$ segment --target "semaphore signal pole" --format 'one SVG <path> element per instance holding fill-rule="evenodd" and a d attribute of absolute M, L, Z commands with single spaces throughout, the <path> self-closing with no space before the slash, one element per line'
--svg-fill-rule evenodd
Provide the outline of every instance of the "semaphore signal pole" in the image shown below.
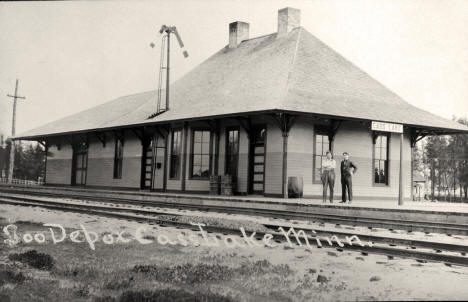
<path fill-rule="evenodd" d="M 13 98 L 13 107 L 12 128 L 12 138 L 16 135 L 15 134 L 16 118 L 16 114 L 17 100 L 20 99 L 25 99 L 25 97 L 18 96 L 18 79 L 16 79 L 15 91 L 14 95 L 7 94 L 7 96 Z M 10 162 L 9 167 L 8 182 L 12 184 L 14 167 L 15 151 L 15 143 L 13 139 L 12 139 L 11 144 L 10 151 Z"/>

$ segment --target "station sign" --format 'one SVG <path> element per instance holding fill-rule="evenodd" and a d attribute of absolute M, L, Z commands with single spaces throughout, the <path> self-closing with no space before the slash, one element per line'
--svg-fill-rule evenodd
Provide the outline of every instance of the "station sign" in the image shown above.
<path fill-rule="evenodd" d="M 371 130 L 374 131 L 390 132 L 399 133 L 403 133 L 403 126 L 402 124 L 398 124 L 382 122 L 372 121 Z"/>

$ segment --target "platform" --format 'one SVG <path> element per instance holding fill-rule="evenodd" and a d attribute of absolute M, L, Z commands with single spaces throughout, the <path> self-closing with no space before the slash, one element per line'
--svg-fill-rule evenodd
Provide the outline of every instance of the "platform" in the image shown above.
<path fill-rule="evenodd" d="M 452 224 L 463 224 L 468 225 L 468 203 L 457 203 L 422 201 L 407 201 L 400 207 L 396 201 L 380 200 L 356 200 L 351 204 L 342 204 L 337 201 L 333 203 L 322 203 L 322 200 L 302 198 L 297 199 L 271 198 L 260 196 L 226 196 L 199 194 L 166 193 L 132 190 L 111 190 L 81 187 L 27 186 L 15 185 L 11 186 L 3 184 L 0 187 L 0 196 L 2 191 L 29 194 L 58 194 L 78 198 L 106 199 L 113 198 L 140 201 L 155 201 L 167 203 L 173 206 L 189 204 L 195 206 L 241 207 L 250 210 L 254 213 L 256 209 L 263 209 L 301 213 L 313 213 L 325 215 L 343 215 L 351 217 L 361 217 L 404 220 L 409 221 L 422 221 Z"/>

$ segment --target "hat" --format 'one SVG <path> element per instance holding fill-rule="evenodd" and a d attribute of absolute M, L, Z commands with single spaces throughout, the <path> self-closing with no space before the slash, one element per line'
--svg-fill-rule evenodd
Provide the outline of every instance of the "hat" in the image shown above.
<path fill-rule="evenodd" d="M 342 156 L 343 154 L 343 156 L 348 155 L 350 154 L 347 152 L 343 152 Z"/>

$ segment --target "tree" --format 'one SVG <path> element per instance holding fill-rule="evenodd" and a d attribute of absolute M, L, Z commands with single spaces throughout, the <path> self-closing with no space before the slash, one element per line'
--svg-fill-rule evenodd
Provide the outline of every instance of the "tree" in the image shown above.
<path fill-rule="evenodd" d="M 448 196 L 451 200 L 456 197 L 457 187 L 460 189 L 460 201 L 464 194 L 465 200 L 468 196 L 468 135 L 464 134 L 455 134 L 457 135 L 437 136 L 432 136 L 427 139 L 427 143 L 424 149 L 427 157 L 422 161 L 429 166 L 431 170 L 432 188 L 432 194 L 435 195 L 435 183 L 437 183 L 438 199 L 442 190 L 444 193 L 444 199 Z M 453 119 L 464 125 L 468 125 L 468 118 Z"/>
<path fill-rule="evenodd" d="M 462 134 L 456 136 L 453 141 L 453 147 L 457 155 L 456 159 L 457 165 L 457 176 L 460 188 L 460 199 L 462 198 L 463 192 L 466 200 L 468 197 L 468 134 Z M 465 116 L 465 118 L 460 118 L 456 121 L 462 124 L 468 126 L 468 120 Z"/>
<path fill-rule="evenodd" d="M 43 177 L 45 169 L 45 157 L 44 150 L 40 144 L 32 144 L 24 145 L 18 142 L 15 149 L 15 165 L 13 174 L 14 178 L 26 180 L 32 180 L 37 181 L 39 177 Z M 11 140 L 7 140 L 5 146 L 0 146 L 0 170 L 8 171 L 8 169 L 10 162 L 9 157 L 11 146 Z"/>

